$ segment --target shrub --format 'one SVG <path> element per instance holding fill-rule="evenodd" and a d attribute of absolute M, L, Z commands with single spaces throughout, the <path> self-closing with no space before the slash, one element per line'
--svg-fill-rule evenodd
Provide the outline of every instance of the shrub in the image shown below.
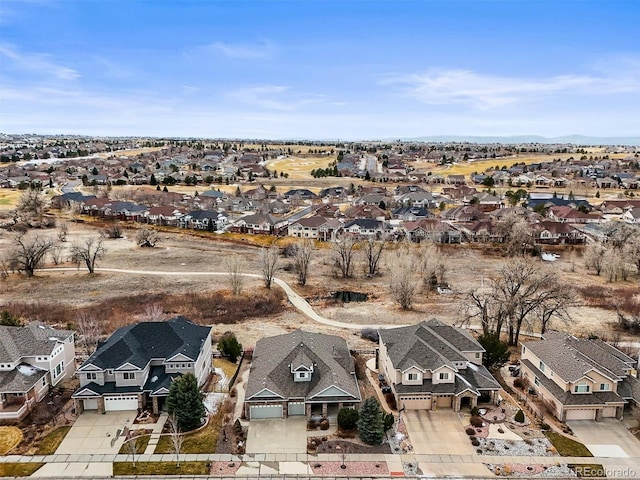
<path fill-rule="evenodd" d="M 525 416 L 522 410 L 521 409 L 515 414 L 514 419 L 515 421 L 519 423 L 524 423 L 525 419 Z"/>
<path fill-rule="evenodd" d="M 378 343 L 379 339 L 379 335 L 377 330 L 372 328 L 363 328 L 361 331 L 361 338 L 368 340 L 375 343 Z"/>
<path fill-rule="evenodd" d="M 478 439 L 473 439 L 475 440 L 471 440 L 473 441 L 471 442 L 473 446 L 478 447 L 476 446 L 480 446 L 480 443 Z"/>
<path fill-rule="evenodd" d="M 475 429 L 471 427 L 467 427 L 465 431 L 467 435 L 471 436 L 475 434 Z"/>
<path fill-rule="evenodd" d="M 545 431 L 547 431 L 551 429 L 550 425 L 546 423 L 543 422 L 541 425 L 541 429 Z"/>
<path fill-rule="evenodd" d="M 337 420 L 339 428 L 343 430 L 355 430 L 357 422 L 359 418 L 359 413 L 356 409 L 350 408 L 342 408 L 338 413 Z"/>
<path fill-rule="evenodd" d="M 471 410 L 470 412 L 472 417 L 474 416 L 478 416 L 479 414 L 479 410 L 477 406 L 474 406 Z"/>
<path fill-rule="evenodd" d="M 478 416 L 472 416 L 470 420 L 470 424 L 474 427 L 483 427 L 484 422 L 482 418 Z"/>
<path fill-rule="evenodd" d="M 385 432 L 389 430 L 393 425 L 395 421 L 395 416 L 391 413 L 385 413 L 384 415 L 383 413 L 383 418 L 384 428 Z"/>
<path fill-rule="evenodd" d="M 388 407 L 392 410 L 396 410 L 397 408 L 396 398 L 392 392 L 387 392 L 389 393 L 385 393 L 385 400 L 387 403 Z"/>
<path fill-rule="evenodd" d="M 525 385 L 524 379 L 520 377 L 519 377 L 514 380 L 514 387 L 521 389 L 524 389 Z"/>
<path fill-rule="evenodd" d="M 325 418 L 324 418 L 319 422 L 319 426 L 321 430 L 328 430 L 330 425 L 329 422 L 329 420 Z"/>

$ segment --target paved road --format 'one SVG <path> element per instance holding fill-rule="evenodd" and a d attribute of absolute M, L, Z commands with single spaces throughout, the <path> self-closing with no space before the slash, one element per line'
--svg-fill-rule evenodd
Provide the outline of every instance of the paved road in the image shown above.
<path fill-rule="evenodd" d="M 319 323 L 338 328 L 360 330 L 364 328 L 383 329 L 400 326 L 399 324 L 389 325 L 378 325 L 370 324 L 364 325 L 347 323 L 341 322 L 323 317 L 316 313 L 306 300 L 295 292 L 286 282 L 279 278 L 274 277 L 272 282 L 282 288 L 292 305 L 309 318 Z M 98 268 L 95 269 L 96 272 L 105 272 L 144 275 L 171 276 L 228 276 L 227 272 L 204 272 L 182 271 L 166 271 L 134 270 L 111 268 Z M 59 267 L 38 270 L 42 272 L 51 271 L 78 271 L 78 269 L 73 267 Z M 243 273 L 242 275 L 249 278 L 263 278 L 262 274 L 257 274 Z"/>

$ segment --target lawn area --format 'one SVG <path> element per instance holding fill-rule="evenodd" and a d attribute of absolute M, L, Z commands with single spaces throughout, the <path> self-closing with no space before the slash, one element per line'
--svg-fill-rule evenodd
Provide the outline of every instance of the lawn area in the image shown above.
<path fill-rule="evenodd" d="M 119 450 L 119 454 L 131 454 L 131 446 L 128 444 L 133 441 L 137 442 L 136 443 L 135 448 L 136 453 L 143 453 L 146 449 L 150 439 L 150 434 L 143 434 L 135 437 L 134 436 L 135 440 L 131 440 L 128 442 L 124 442 Z"/>
<path fill-rule="evenodd" d="M 222 369 L 226 377 L 229 379 L 234 375 L 238 367 L 238 365 L 224 358 L 215 358 L 214 361 L 214 367 Z"/>
<path fill-rule="evenodd" d="M 0 477 L 27 477 L 31 475 L 44 465 L 43 463 L 0 463 Z"/>
<path fill-rule="evenodd" d="M 5 455 L 22 441 L 23 435 L 20 429 L 14 426 L 2 426 L 0 429 L 0 455 Z"/>
<path fill-rule="evenodd" d="M 185 434 L 183 443 L 181 453 L 185 454 L 214 453 L 221 427 L 223 414 L 220 410 L 214 416 L 210 417 L 208 425 L 203 429 L 193 433 Z M 170 435 L 162 435 L 154 452 L 156 454 L 174 453 Z"/>
<path fill-rule="evenodd" d="M 37 455 L 49 455 L 54 454 L 56 450 L 71 428 L 71 426 L 61 426 L 51 432 L 41 440 L 37 449 L 36 452 Z"/>
<path fill-rule="evenodd" d="M 20 196 L 23 192 L 15 190 L 9 189 L 0 189 L 0 209 L 6 209 L 6 210 L 14 208 Z"/>
<path fill-rule="evenodd" d="M 584 457 L 593 457 L 593 455 L 586 447 L 586 446 L 574 440 L 568 438 L 556 432 L 544 432 L 544 433 L 556 449 L 561 456 Z"/>
<path fill-rule="evenodd" d="M 135 469 L 131 462 L 113 462 L 113 476 L 152 475 L 209 475 L 209 470 L 207 466 L 208 462 L 194 462 L 180 462 L 180 468 L 176 467 L 175 462 L 137 462 Z"/>

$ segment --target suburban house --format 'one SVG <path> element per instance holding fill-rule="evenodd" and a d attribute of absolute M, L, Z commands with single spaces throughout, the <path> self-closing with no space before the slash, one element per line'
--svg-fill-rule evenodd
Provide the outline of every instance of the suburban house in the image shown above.
<path fill-rule="evenodd" d="M 0 326 L 0 422 L 17 422 L 26 416 L 36 403 L 43 399 L 51 387 L 72 376 L 75 371 L 75 355 L 74 332 L 67 330 L 60 330 L 38 323 L 32 323 L 22 327 Z"/>
<path fill-rule="evenodd" d="M 464 406 L 472 408 L 480 402 L 490 402 L 497 403 L 500 385 L 482 364 L 484 349 L 472 335 L 463 329 L 447 325 L 437 320 L 433 319 L 411 326 L 379 330 L 378 371 L 385 376 L 396 398 L 398 407 L 411 410 L 426 409 L 435 410 L 439 408 L 452 409 L 457 412 Z"/>
<path fill-rule="evenodd" d="M 160 411 L 168 394 L 172 379 L 186 373 L 194 374 L 200 386 L 207 381 L 212 369 L 211 327 L 197 325 L 182 316 L 162 322 L 142 322 L 117 329 L 77 370 L 80 386 L 73 395 L 77 411 L 96 410 L 101 413 L 108 411 L 145 409 L 150 408 L 155 414 Z"/>
<path fill-rule="evenodd" d="M 296 415 L 309 417 L 335 419 L 340 408 L 357 406 L 362 401 L 355 374 L 354 361 L 350 354 L 346 341 L 338 336 L 307 332 L 299 329 L 291 333 L 261 339 L 255 345 L 245 396 L 244 411 L 247 419 L 280 418 Z"/>
<path fill-rule="evenodd" d="M 521 375 L 528 380 L 538 396 L 553 408 L 555 416 L 562 421 L 573 420 L 599 420 L 613 417 L 621 419 L 624 411 L 624 406 L 633 402 L 640 402 L 640 381 L 632 375 L 636 365 L 635 360 L 601 340 L 582 339 L 560 332 L 546 332 L 542 340 L 522 342 Z"/>

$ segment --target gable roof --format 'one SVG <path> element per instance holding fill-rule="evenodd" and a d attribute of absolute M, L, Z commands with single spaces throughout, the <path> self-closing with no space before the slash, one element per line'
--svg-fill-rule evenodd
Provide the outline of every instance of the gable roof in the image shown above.
<path fill-rule="evenodd" d="M 354 372 L 354 363 L 345 340 L 338 336 L 307 332 L 299 329 L 291 333 L 261 339 L 256 343 L 246 391 L 246 400 L 250 399 L 266 389 L 283 398 L 304 398 L 308 400 L 333 386 L 347 393 L 343 398 L 353 401 L 360 401 L 360 394 Z M 297 368 L 300 363 L 313 365 L 313 373 L 309 382 L 294 382 L 291 368 Z"/>
<path fill-rule="evenodd" d="M 164 322 L 143 322 L 123 327 L 115 331 L 82 365 L 80 369 L 89 365 L 93 365 L 102 369 L 114 369 L 128 363 L 143 369 L 151 359 L 166 359 L 181 353 L 195 362 L 205 341 L 209 335 L 211 327 L 197 325 L 183 317 L 179 316 Z"/>
<path fill-rule="evenodd" d="M 34 322 L 22 327 L 4 326 L 0 326 L 0 362 L 14 363 L 26 356 L 49 355 L 52 351 L 57 343 L 63 341 L 74 333 L 69 330 L 58 330 L 38 322 Z"/>
<path fill-rule="evenodd" d="M 394 368 L 403 371 L 413 366 L 420 368 L 424 371 L 428 370 L 432 372 L 444 366 L 454 369 L 453 362 L 467 362 L 467 358 L 463 352 L 484 352 L 483 348 L 469 333 L 462 329 L 446 325 L 437 320 L 433 319 L 415 325 L 390 329 L 379 330 L 380 337 L 387 349 L 387 354 L 391 360 Z"/>
<path fill-rule="evenodd" d="M 566 382 L 573 382 L 583 377 L 591 370 L 595 370 L 612 379 L 623 378 L 627 375 L 627 371 L 635 364 L 634 360 L 616 349 L 599 340 L 580 339 L 561 332 L 546 332 L 543 340 L 523 342 L 523 346 L 527 348 L 556 374 Z"/>

